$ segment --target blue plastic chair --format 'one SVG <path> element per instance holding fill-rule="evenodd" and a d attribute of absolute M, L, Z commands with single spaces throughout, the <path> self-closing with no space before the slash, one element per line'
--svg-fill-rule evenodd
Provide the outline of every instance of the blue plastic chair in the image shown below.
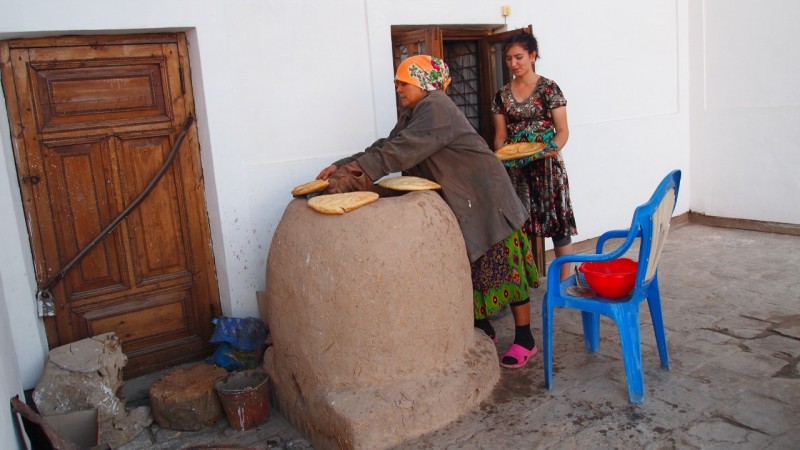
<path fill-rule="evenodd" d="M 548 273 L 556 275 L 548 277 L 542 309 L 543 331 L 543 352 L 546 389 L 552 389 L 553 314 L 555 308 L 573 308 L 581 311 L 586 351 L 594 354 L 599 348 L 600 315 L 607 316 L 616 322 L 619 332 L 630 400 L 634 404 L 641 404 L 644 399 L 644 390 L 639 321 L 639 306 L 642 301 L 647 300 L 652 320 L 662 369 L 670 370 L 663 322 L 658 281 L 658 263 L 668 231 L 679 189 L 681 174 L 680 170 L 674 170 L 663 179 L 648 202 L 636 208 L 630 229 L 609 231 L 599 237 L 594 255 L 567 255 L 556 258 L 550 265 Z M 561 282 L 557 276 L 564 264 L 591 261 L 608 261 L 621 257 L 638 238 L 639 242 L 638 268 L 633 292 L 620 299 L 609 299 L 598 297 L 588 299 L 570 296 L 566 292 L 567 288 L 576 284 L 575 276 Z M 603 253 L 603 247 L 608 239 L 625 239 L 621 246 L 609 253 Z M 586 281 L 581 276 L 584 286 Z"/>

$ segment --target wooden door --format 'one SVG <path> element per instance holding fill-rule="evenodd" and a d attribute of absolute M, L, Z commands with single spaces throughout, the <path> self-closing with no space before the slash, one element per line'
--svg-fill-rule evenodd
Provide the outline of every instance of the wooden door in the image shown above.
<path fill-rule="evenodd" d="M 115 36 L 80 36 L 4 41 L 0 47 L 0 65 L 12 133 L 12 141 L 39 287 L 54 275 L 138 196 L 158 171 L 189 113 L 194 115 L 186 39 L 183 34 Z M 206 210 L 196 126 L 191 127 L 168 171 L 147 198 L 51 290 L 56 315 L 44 319 L 51 348 L 109 331 L 116 332 L 129 359 L 124 371 L 126 378 L 205 356 L 210 351 L 211 319 L 221 311 Z"/>

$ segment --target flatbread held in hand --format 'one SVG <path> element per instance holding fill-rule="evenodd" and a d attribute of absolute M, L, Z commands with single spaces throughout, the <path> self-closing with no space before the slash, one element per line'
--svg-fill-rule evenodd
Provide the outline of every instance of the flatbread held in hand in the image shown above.
<path fill-rule="evenodd" d="M 292 196 L 301 196 L 322 191 L 323 190 L 328 187 L 329 183 L 328 180 L 315 180 L 296 186 L 292 191 Z"/>
<path fill-rule="evenodd" d="M 529 156 L 533 155 L 544 150 L 547 146 L 547 144 L 542 142 L 519 142 L 521 143 L 510 144 L 502 147 L 495 152 L 495 154 L 500 160 L 505 161 L 523 158 Z"/>
<path fill-rule="evenodd" d="M 412 176 L 398 176 L 381 179 L 378 184 L 383 187 L 389 189 L 401 191 L 410 191 L 433 190 L 441 189 L 440 185 L 430 180 L 424 178 Z"/>
<path fill-rule="evenodd" d="M 353 192 L 323 195 L 316 196 L 308 200 L 308 206 L 320 213 L 332 215 L 340 215 L 376 201 L 379 197 L 378 193 L 363 191 L 357 191 Z"/>

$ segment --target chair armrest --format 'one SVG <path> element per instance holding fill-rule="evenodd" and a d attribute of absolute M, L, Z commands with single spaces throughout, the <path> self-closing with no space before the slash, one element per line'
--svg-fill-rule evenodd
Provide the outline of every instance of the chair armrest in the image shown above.
<path fill-rule="evenodd" d="M 598 239 L 596 246 L 596 253 L 603 253 L 603 249 L 604 245 L 608 240 L 613 239 L 621 239 L 628 238 L 630 233 L 630 229 L 623 230 L 614 230 L 608 231 L 602 234 Z M 637 234 L 633 237 L 641 237 L 641 228 L 637 228 Z"/>
<path fill-rule="evenodd" d="M 594 262 L 609 261 L 620 257 L 630 248 L 635 239 L 641 236 L 642 232 L 641 227 L 637 227 L 635 231 L 629 230 L 613 230 L 602 234 L 598 239 L 596 254 L 577 254 L 565 255 L 555 258 L 551 263 L 548 269 L 548 274 L 560 274 L 562 265 L 569 263 Z M 602 249 L 603 245 L 608 239 L 625 238 L 625 240 L 619 247 L 608 253 L 602 253 Z M 560 280 L 558 277 L 547 276 L 547 282 L 548 290 L 559 290 Z"/>
<path fill-rule="evenodd" d="M 620 256 L 621 253 L 618 251 L 606 254 L 575 254 L 560 256 L 554 259 L 549 265 L 547 273 L 547 286 L 548 290 L 552 290 L 557 293 L 561 282 L 559 276 L 562 266 L 569 263 L 596 262 L 612 260 Z M 551 275 L 555 273 L 555 277 Z"/>

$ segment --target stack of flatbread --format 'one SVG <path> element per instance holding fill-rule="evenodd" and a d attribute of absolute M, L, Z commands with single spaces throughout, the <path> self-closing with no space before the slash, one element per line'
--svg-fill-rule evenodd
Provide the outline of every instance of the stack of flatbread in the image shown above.
<path fill-rule="evenodd" d="M 412 176 L 396 176 L 398 177 L 393 177 L 381 179 L 378 184 L 383 187 L 389 189 L 401 191 L 410 191 L 433 190 L 441 189 L 440 185 L 434 182 L 424 178 Z"/>
<path fill-rule="evenodd" d="M 314 197 L 308 200 L 308 206 L 320 213 L 332 215 L 340 215 L 376 201 L 380 197 L 376 192 L 356 191 L 356 192 L 322 195 Z"/>
<path fill-rule="evenodd" d="M 542 151 L 547 147 L 547 144 L 540 142 L 520 142 L 522 143 L 509 144 L 495 151 L 495 155 L 502 161 L 506 161 L 518 159 L 533 155 Z"/>

